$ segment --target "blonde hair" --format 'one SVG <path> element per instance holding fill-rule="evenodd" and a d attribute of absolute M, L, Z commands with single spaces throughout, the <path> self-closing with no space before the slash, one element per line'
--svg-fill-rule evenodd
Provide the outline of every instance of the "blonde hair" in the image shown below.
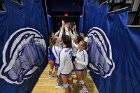
<path fill-rule="evenodd" d="M 57 39 L 56 36 L 54 36 L 50 38 L 49 42 L 49 46 L 52 47 L 55 43 Z"/>

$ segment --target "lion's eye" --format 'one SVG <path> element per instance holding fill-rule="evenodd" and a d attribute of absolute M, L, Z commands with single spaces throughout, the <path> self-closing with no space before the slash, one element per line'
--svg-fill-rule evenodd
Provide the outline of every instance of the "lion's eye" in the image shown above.
<path fill-rule="evenodd" d="M 25 38 L 29 37 L 29 34 L 27 34 L 23 37 L 27 37 Z"/>
<path fill-rule="evenodd" d="M 20 57 L 22 54 L 22 50 L 21 50 L 18 55 Z"/>
<path fill-rule="evenodd" d="M 94 33 L 95 36 L 98 34 Z"/>

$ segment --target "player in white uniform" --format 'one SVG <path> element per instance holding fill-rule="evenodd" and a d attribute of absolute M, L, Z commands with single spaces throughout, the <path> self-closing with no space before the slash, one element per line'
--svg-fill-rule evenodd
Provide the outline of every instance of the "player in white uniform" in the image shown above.
<path fill-rule="evenodd" d="M 75 38 L 76 39 L 72 40 L 72 49 L 73 49 L 72 53 L 73 59 L 72 60 L 74 61 L 76 57 L 76 54 L 78 50 L 78 46 L 79 42 L 85 40 L 80 36 L 75 36 Z"/>
<path fill-rule="evenodd" d="M 66 75 L 66 76 L 70 74 L 73 69 L 73 66 L 71 58 L 72 60 L 72 49 L 65 47 L 65 49 L 64 47 L 60 53 L 60 60 L 59 58 L 60 62 L 60 67 L 58 69 L 58 75 L 62 74 L 60 75 Z"/>
<path fill-rule="evenodd" d="M 74 62 L 76 69 L 76 73 L 78 80 L 78 85 L 79 83 L 82 87 L 82 90 L 81 88 L 80 93 L 84 93 L 82 92 L 87 93 L 88 92 L 87 88 L 85 84 L 84 77 L 84 69 L 86 69 L 88 64 L 88 55 L 86 50 L 87 48 L 87 43 L 84 41 L 80 41 L 78 45 L 78 50 L 76 54 L 76 58 Z"/>
<path fill-rule="evenodd" d="M 72 34 L 72 31 L 70 22 L 67 22 L 65 25 L 65 35 L 66 35 L 70 36 L 73 41 L 76 35 L 76 32 L 74 30 Z"/>
<path fill-rule="evenodd" d="M 52 47 L 54 44 L 53 40 L 52 42 L 53 38 L 52 36 L 49 41 L 48 54 L 48 61 L 50 68 L 49 69 L 49 73 L 48 78 L 53 79 L 54 79 L 53 73 L 53 69 L 55 64 L 55 58 L 52 52 Z"/>
<path fill-rule="evenodd" d="M 52 52 L 53 52 L 55 58 L 55 62 L 56 72 L 57 73 L 58 68 L 60 64 L 59 63 L 59 54 L 62 49 L 60 46 L 60 38 L 58 36 L 54 36 L 53 42 L 55 42 L 55 43 L 52 48 Z M 57 78 L 57 82 L 55 87 L 58 88 L 62 88 L 62 81 L 60 76 L 58 74 Z"/>
<path fill-rule="evenodd" d="M 76 35 L 77 36 L 76 30 L 76 26 L 74 26 L 71 30 L 71 26 L 70 22 L 65 23 L 63 19 L 62 22 L 62 26 L 61 26 L 59 31 L 55 33 L 55 36 L 58 36 L 62 41 L 62 35 L 66 35 L 70 36 L 73 41 Z M 72 32 L 73 30 L 73 34 Z"/>
<path fill-rule="evenodd" d="M 63 31 L 65 27 L 65 21 L 63 20 L 62 19 L 61 24 L 60 30 L 58 30 L 55 34 L 56 37 L 57 35 L 60 39 L 62 37 Z"/>
<path fill-rule="evenodd" d="M 69 87 L 70 86 L 69 81 L 69 76 L 71 73 L 73 69 L 72 56 L 72 49 L 71 38 L 69 36 L 65 35 L 62 37 L 63 45 L 63 49 L 60 53 L 59 57 L 60 65 L 58 69 L 58 73 L 56 74 L 61 75 L 62 80 L 63 82 L 63 86 L 65 89 L 65 93 L 71 93 L 71 91 Z"/>
<path fill-rule="evenodd" d="M 55 62 L 55 66 L 58 67 L 59 65 L 59 54 L 62 49 L 60 46 L 60 41 L 59 37 L 55 36 L 54 38 L 55 44 L 54 46 L 53 44 L 52 51 L 56 59 Z"/>
<path fill-rule="evenodd" d="M 84 42 L 85 40 L 88 44 L 88 37 L 84 36 L 84 33 L 80 33 L 80 36 L 84 38 Z M 87 69 L 87 75 L 90 75 L 90 71 L 91 70 Z"/>

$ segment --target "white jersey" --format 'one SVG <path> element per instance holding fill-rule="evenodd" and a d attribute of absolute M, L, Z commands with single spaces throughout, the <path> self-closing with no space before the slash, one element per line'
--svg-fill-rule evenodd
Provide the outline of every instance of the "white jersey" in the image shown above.
<path fill-rule="evenodd" d="M 59 62 L 60 60 L 60 65 L 58 69 L 58 74 L 57 72 L 58 75 L 62 74 L 66 75 L 70 74 L 73 69 L 72 56 L 72 49 L 68 48 L 63 48 L 61 52 L 60 53 Z"/>
<path fill-rule="evenodd" d="M 88 64 L 88 55 L 86 50 L 80 51 L 78 50 L 76 54 L 76 59 L 74 59 L 78 62 L 75 64 L 76 69 L 78 70 L 82 70 L 86 68 Z"/>
<path fill-rule="evenodd" d="M 76 35 L 77 34 L 71 34 L 73 33 L 69 30 L 67 29 L 69 28 L 65 27 L 65 35 L 66 35 L 70 36 L 73 41 L 74 39 Z"/>
<path fill-rule="evenodd" d="M 66 35 L 70 36 L 70 32 L 66 26 L 65 28 L 65 35 Z"/>
<path fill-rule="evenodd" d="M 60 30 L 55 33 L 55 36 L 57 36 L 61 39 L 59 40 L 62 40 L 63 31 L 62 27 Z"/>
<path fill-rule="evenodd" d="M 61 47 L 54 45 L 53 44 L 52 51 L 55 57 L 55 63 L 59 65 L 59 54 L 62 49 Z"/>

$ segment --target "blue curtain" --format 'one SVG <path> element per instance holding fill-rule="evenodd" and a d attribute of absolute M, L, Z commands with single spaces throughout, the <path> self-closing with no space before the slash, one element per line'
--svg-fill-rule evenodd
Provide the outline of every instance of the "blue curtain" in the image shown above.
<path fill-rule="evenodd" d="M 98 13 L 96 14 L 102 19 L 94 20 L 99 22 L 97 27 L 91 27 L 88 33 L 89 41 L 89 52 L 88 50 L 89 56 L 89 62 L 90 60 L 89 68 L 91 71 L 91 76 L 93 79 L 100 93 L 137 93 L 140 91 L 139 86 L 140 88 L 140 77 L 139 73 L 140 69 L 140 59 L 139 61 L 140 53 L 140 42 L 139 44 L 140 36 L 140 28 L 133 28 L 127 27 L 128 13 L 129 9 L 127 8 L 126 8 L 111 12 L 112 13 L 107 14 L 107 9 L 108 5 L 107 3 L 103 3 L 98 9 Z"/>
<path fill-rule="evenodd" d="M 84 35 L 87 35 L 87 32 L 94 26 L 98 26 L 98 24 L 99 26 L 98 21 L 95 20 L 98 20 L 99 17 L 97 16 L 98 12 L 98 0 L 85 0 L 84 4 L 83 15 L 83 22 L 84 20 L 83 27 L 83 31 Z"/>
<path fill-rule="evenodd" d="M 0 11 L 0 29 L 1 33 L 0 34 L 0 54 L 1 52 L 0 59 L 0 93 L 30 93 L 38 79 L 44 68 L 46 67 L 47 63 L 46 55 L 47 49 L 46 45 L 48 41 L 48 37 L 45 18 L 43 11 L 42 4 L 40 0 L 23 0 L 23 6 L 21 3 L 21 5 L 10 0 L 5 0 L 6 11 Z"/>
<path fill-rule="evenodd" d="M 79 22 L 79 33 L 82 33 L 83 27 L 83 15 L 80 15 Z"/>
<path fill-rule="evenodd" d="M 49 15 L 47 15 L 48 26 L 49 32 L 53 32 L 53 28 L 52 17 Z"/>

